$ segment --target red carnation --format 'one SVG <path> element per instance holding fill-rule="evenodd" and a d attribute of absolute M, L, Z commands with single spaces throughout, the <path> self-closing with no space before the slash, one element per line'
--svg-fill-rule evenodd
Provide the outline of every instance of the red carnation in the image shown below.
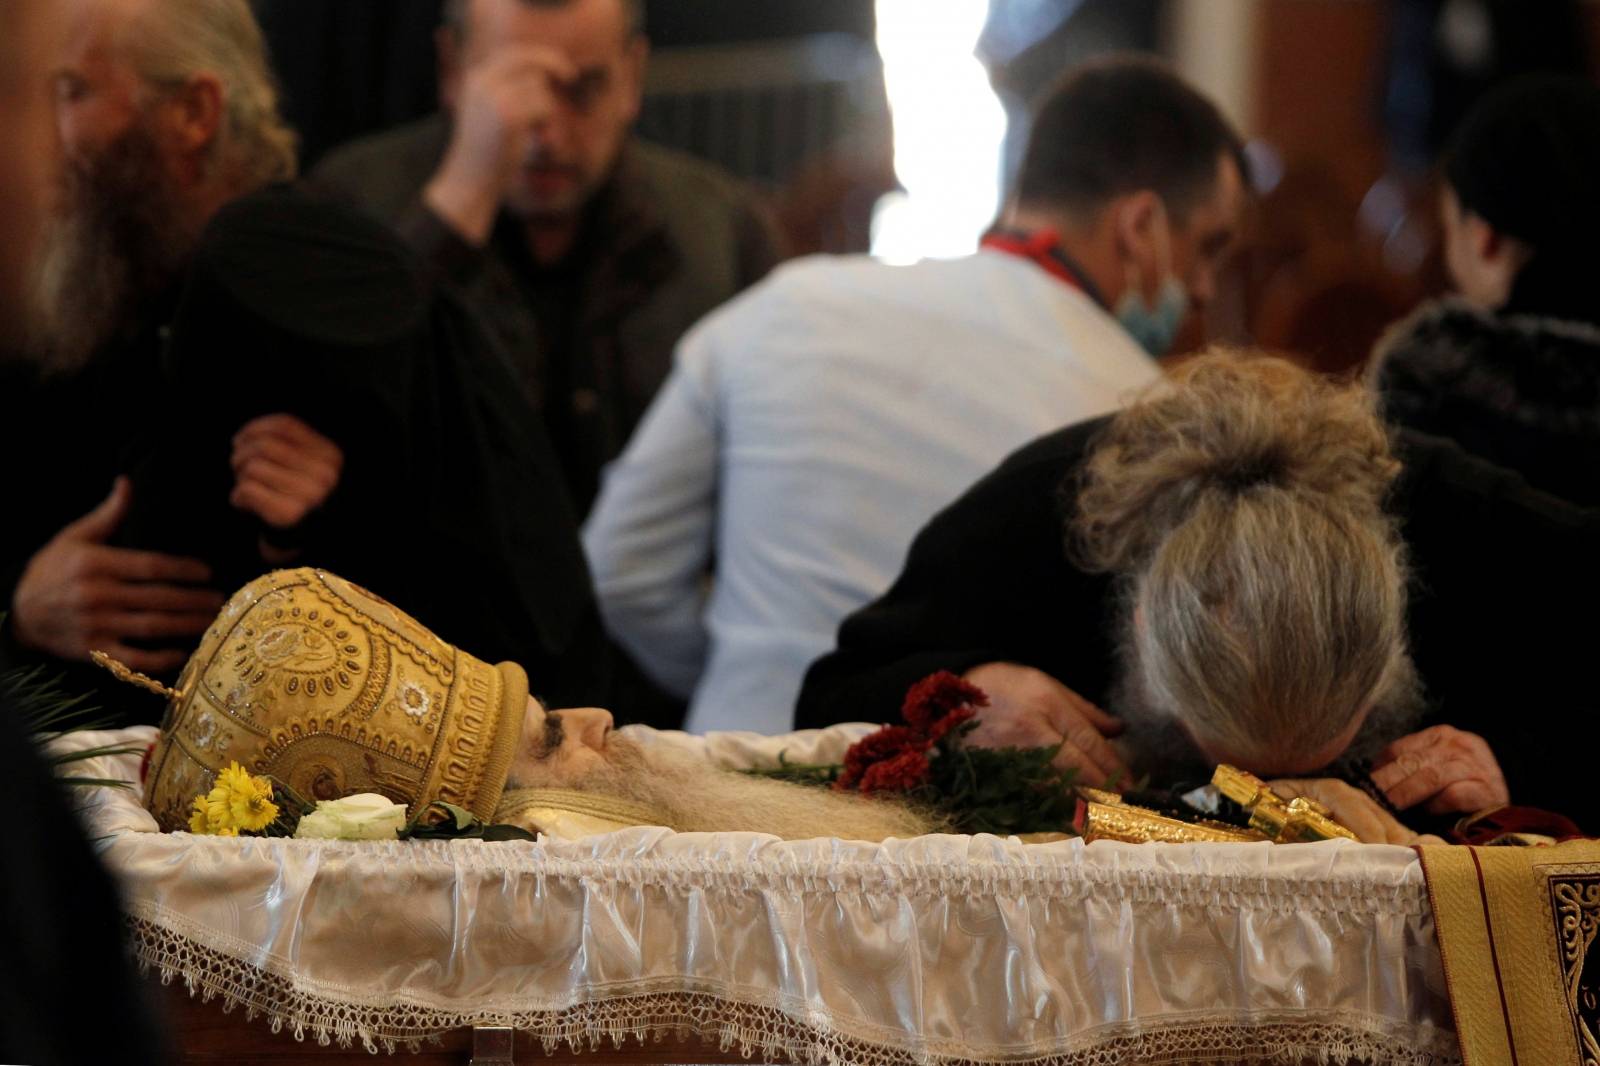
<path fill-rule="evenodd" d="M 867 768 L 860 781 L 859 790 L 863 792 L 887 791 L 896 792 L 909 791 L 923 784 L 929 775 L 930 768 L 927 753 L 922 750 L 909 750 L 890 759 L 877 762 Z"/>
<path fill-rule="evenodd" d="M 833 786 L 840 790 L 853 790 L 862 779 L 864 773 L 875 764 L 912 752 L 922 753 L 931 743 L 916 731 L 906 726 L 885 726 L 850 746 L 845 755 L 842 773 Z"/>
<path fill-rule="evenodd" d="M 903 719 L 915 729 L 926 732 L 937 722 L 955 710 L 966 707 L 982 707 L 988 705 L 988 697 L 981 689 L 948 671 L 939 671 L 914 684 L 908 692 L 902 710 Z"/>
<path fill-rule="evenodd" d="M 936 743 L 964 723 L 976 717 L 978 711 L 971 707 L 960 707 L 950 712 L 932 724 L 929 728 L 927 734 L 932 741 Z"/>

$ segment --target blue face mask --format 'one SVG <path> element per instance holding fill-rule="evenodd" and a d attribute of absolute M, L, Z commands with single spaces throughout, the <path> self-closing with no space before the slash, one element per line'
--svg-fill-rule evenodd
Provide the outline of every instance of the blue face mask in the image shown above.
<path fill-rule="evenodd" d="M 1138 269 L 1130 264 L 1126 287 L 1113 312 L 1120 323 L 1151 356 L 1159 358 L 1169 351 L 1183 322 L 1188 305 L 1188 295 L 1184 284 L 1171 272 L 1169 223 L 1165 207 L 1158 200 L 1159 221 L 1159 249 L 1163 279 L 1153 307 L 1144 297 Z"/>
<path fill-rule="evenodd" d="M 1145 298 L 1137 285 L 1129 285 L 1113 311 L 1121 326 L 1153 357 L 1163 356 L 1169 351 L 1181 326 L 1188 304 L 1187 292 L 1182 282 L 1170 274 L 1164 280 L 1153 307 Z"/>

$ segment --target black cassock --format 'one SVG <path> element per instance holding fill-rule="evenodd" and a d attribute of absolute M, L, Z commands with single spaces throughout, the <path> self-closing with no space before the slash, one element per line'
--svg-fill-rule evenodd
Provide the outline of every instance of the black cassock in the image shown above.
<path fill-rule="evenodd" d="M 22 467 L 6 495 L 34 512 L 5 538 L 9 582 L 42 541 L 103 498 L 118 471 L 133 478 L 133 507 L 113 543 L 204 559 L 225 595 L 266 570 L 258 544 L 263 533 L 298 552 L 292 564 L 325 567 L 389 600 L 445 639 L 486 660 L 515 660 L 528 670 L 532 691 L 558 706 L 602 702 L 608 657 L 571 507 L 549 441 L 497 348 L 447 290 L 431 288 L 401 242 L 376 222 L 290 187 L 277 187 L 235 201 L 211 221 L 164 325 L 127 340 L 75 380 L 31 384 L 7 398 L 12 465 Z M 339 485 L 325 506 L 287 537 L 231 507 L 231 439 L 248 420 L 277 412 L 293 413 L 339 445 L 346 459 Z M 160 709 L 134 693 L 101 687 L 124 721 L 154 720 Z"/>

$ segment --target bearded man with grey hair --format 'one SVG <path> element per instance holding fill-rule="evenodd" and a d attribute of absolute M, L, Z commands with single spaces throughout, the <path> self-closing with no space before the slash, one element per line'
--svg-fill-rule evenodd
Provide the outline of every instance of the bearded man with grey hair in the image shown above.
<path fill-rule="evenodd" d="M 1280 360 L 1220 352 L 1196 360 L 1121 414 L 1057 431 L 1019 451 L 922 530 L 894 587 L 842 624 L 836 651 L 813 664 L 800 697 L 798 726 L 885 716 L 905 683 L 938 668 L 961 672 L 991 696 L 973 743 L 1061 746 L 1057 761 L 1092 782 L 1149 769 L 1171 780 L 1227 761 L 1265 776 L 1349 775 L 1380 793 L 1414 825 L 1508 803 L 1549 808 L 1594 829 L 1598 805 L 1587 781 L 1600 702 L 1588 665 L 1595 631 L 1560 609 L 1560 602 L 1589 603 L 1600 591 L 1600 513 L 1574 508 L 1441 440 L 1381 425 L 1369 391 L 1327 382 Z"/>
<path fill-rule="evenodd" d="M 404 246 L 381 225 L 288 187 L 296 171 L 294 134 L 283 124 L 260 30 L 246 0 L 68 0 L 66 41 L 51 62 L 61 152 L 54 209 L 46 227 L 24 360 L 5 367 L 0 414 L 8 519 L 0 533 L 0 665 L 46 662 L 75 671 L 74 687 L 102 686 L 88 652 L 103 649 L 142 671 L 163 674 L 179 667 L 223 600 L 218 591 L 291 557 L 332 566 L 404 597 L 441 629 L 497 655 L 533 658 L 565 701 L 590 701 L 602 664 L 600 631 L 577 536 L 546 441 L 522 411 L 495 400 L 515 393 L 475 343 L 472 322 L 427 288 Z M 411 563 L 425 549 L 457 558 L 456 573 L 431 580 Z"/>

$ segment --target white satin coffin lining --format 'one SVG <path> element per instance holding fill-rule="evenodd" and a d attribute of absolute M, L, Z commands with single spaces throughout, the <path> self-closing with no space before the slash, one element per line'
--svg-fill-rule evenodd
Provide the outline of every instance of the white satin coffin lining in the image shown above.
<path fill-rule="evenodd" d="M 122 886 L 140 964 L 304 1037 L 390 1050 L 463 1025 L 512 1024 L 554 1047 L 692 1033 L 747 1052 L 838 1064 L 1193 1062 L 1197 1061 L 1459 1063 L 1421 867 L 1409 849 L 1335 841 L 1309 845 L 1026 845 L 990 836 L 938 836 L 874 845 L 834 840 L 786 842 L 758 834 L 683 834 L 643 827 L 577 841 L 368 843 L 212 838 L 158 833 L 133 791 L 94 790 L 84 815 Z M 787 753 L 794 759 L 834 757 L 861 729 L 850 727 L 778 738 L 638 733 L 647 741 L 695 749 L 723 766 Z M 96 759 L 90 773 L 132 780 L 137 756 Z M 145 728 L 63 739 L 70 746 L 153 738 Z"/>

